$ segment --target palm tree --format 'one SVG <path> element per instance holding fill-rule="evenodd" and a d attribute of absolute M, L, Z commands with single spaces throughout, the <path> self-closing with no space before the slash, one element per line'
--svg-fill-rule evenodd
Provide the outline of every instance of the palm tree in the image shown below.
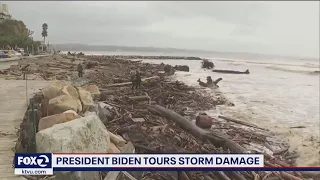
<path fill-rule="evenodd" d="M 48 35 L 47 29 L 48 31 L 48 27 L 47 23 L 43 23 L 45 24 L 42 24 L 42 33 L 41 34 L 44 39 L 44 45 L 45 43 L 45 39 Z"/>

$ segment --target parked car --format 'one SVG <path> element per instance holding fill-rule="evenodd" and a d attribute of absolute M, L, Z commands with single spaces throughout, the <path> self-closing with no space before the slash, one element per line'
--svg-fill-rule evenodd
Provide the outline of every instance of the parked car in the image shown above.
<path fill-rule="evenodd" d="M 0 58 L 9 58 L 9 55 L 4 51 L 0 51 Z"/>

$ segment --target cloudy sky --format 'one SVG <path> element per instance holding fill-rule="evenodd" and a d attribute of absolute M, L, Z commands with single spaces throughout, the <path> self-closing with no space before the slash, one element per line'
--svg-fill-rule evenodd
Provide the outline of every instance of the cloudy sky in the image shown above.
<path fill-rule="evenodd" d="M 157 2 L 147 1 L 141 2 L 137 1 L 129 2 L 119 1 L 115 2 L 107 1 L 70 2 L 62 1 L 50 2 L 4 1 L 9 7 L 9 11 L 15 19 L 24 21 L 27 27 L 35 31 L 34 37 L 41 40 L 41 26 L 44 22 L 48 23 L 48 38 L 51 43 L 76 43 L 135 46 L 172 47 L 179 48 L 213 50 L 218 51 L 246 52 L 313 57 L 319 57 L 319 1 L 299 2 L 259 2 L 255 1 L 247 2 L 203 2 L 199 1 L 181 2 L 169 1 Z"/>

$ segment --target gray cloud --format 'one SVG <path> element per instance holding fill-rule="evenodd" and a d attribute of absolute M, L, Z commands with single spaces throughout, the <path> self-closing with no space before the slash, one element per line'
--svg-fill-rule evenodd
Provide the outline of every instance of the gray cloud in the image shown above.
<path fill-rule="evenodd" d="M 35 2 L 27 1 L 5 1 L 9 6 L 9 10 L 16 19 L 23 20 L 29 28 L 35 31 L 34 37 L 41 40 L 41 26 L 45 21 L 49 26 L 49 35 L 48 40 L 53 43 L 63 43 L 74 42 L 92 44 L 127 45 L 202 49 L 224 51 L 237 51 L 291 55 L 319 57 L 319 2 L 213 2 L 194 1 L 186 2 L 177 2 L 173 1 L 161 2 L 154 2 L 150 1 L 142 2 L 137 1 L 133 2 L 91 1 L 84 2 L 78 1 Z"/>

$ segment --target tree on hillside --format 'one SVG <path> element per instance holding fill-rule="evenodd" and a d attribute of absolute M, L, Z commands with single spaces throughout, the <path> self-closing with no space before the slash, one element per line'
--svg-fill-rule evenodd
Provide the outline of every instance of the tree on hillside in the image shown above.
<path fill-rule="evenodd" d="M 48 31 L 48 27 L 47 23 L 43 23 L 45 24 L 42 24 L 42 33 L 41 34 L 44 39 L 44 45 L 45 43 L 45 39 L 48 35 L 47 29 Z"/>

